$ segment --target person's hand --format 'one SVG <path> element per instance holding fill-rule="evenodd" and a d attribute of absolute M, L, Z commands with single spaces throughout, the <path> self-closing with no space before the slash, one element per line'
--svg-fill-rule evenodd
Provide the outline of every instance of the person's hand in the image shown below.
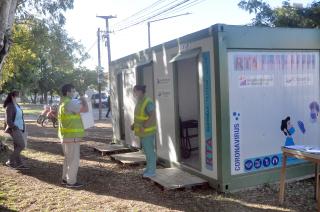
<path fill-rule="evenodd" d="M 15 125 L 12 129 L 12 131 L 16 131 L 20 129 L 16 126 Z"/>
<path fill-rule="evenodd" d="M 86 100 L 85 96 L 80 96 L 80 98 L 78 98 L 82 101 L 86 101 Z"/>

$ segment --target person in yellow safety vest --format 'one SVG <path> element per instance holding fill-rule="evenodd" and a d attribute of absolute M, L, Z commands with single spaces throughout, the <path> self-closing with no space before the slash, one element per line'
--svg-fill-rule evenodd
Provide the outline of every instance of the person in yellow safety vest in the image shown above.
<path fill-rule="evenodd" d="M 155 144 L 156 124 L 155 107 L 153 101 L 149 98 L 145 96 L 146 89 L 146 85 L 137 85 L 133 88 L 135 98 L 137 99 L 137 103 L 135 107 L 134 116 L 134 122 L 131 127 L 132 130 L 134 130 L 135 135 L 139 137 L 142 145 L 143 150 L 146 156 L 146 160 L 147 164 L 143 174 L 144 178 L 154 177 L 156 174 L 156 159 Z"/>
<path fill-rule="evenodd" d="M 64 159 L 62 180 L 62 184 L 70 188 L 76 188 L 84 185 L 78 182 L 77 181 L 77 174 L 79 166 L 80 160 L 80 142 L 82 137 L 84 136 L 85 132 L 80 115 L 80 113 L 84 112 L 88 112 L 88 103 L 84 97 L 80 97 L 80 101 L 75 99 L 76 95 L 76 90 L 72 84 L 67 84 L 62 87 L 61 91 L 63 96 L 60 102 L 58 114 L 58 136 L 61 142 L 63 151 L 65 157 Z"/>

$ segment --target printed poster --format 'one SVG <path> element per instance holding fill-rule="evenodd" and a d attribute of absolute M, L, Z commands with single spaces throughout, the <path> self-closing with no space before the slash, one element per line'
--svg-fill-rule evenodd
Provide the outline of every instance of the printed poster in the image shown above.
<path fill-rule="evenodd" d="M 280 167 L 282 161 L 281 146 L 299 145 L 320 146 L 320 119 L 319 114 L 320 110 L 319 75 L 319 52 L 306 51 L 231 51 L 228 54 L 229 89 L 230 115 L 230 139 L 231 161 L 231 174 L 234 175 L 258 171 Z M 293 158 L 288 158 L 287 165 L 301 163 L 304 161 Z"/>
<path fill-rule="evenodd" d="M 210 57 L 210 53 L 205 51 L 202 55 L 203 71 L 203 79 L 204 101 L 204 117 L 205 139 L 205 161 L 206 169 L 210 170 L 211 172 L 213 169 L 213 145 L 212 124 L 212 115 L 211 84 L 211 78 Z"/>

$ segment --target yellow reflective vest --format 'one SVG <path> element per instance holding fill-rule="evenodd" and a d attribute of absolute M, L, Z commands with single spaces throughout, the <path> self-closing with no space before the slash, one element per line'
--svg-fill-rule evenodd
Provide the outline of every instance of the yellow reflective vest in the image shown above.
<path fill-rule="evenodd" d="M 139 138 L 146 137 L 152 135 L 156 133 L 156 124 L 155 120 L 149 127 L 143 127 L 144 123 L 149 119 L 149 116 L 145 111 L 146 108 L 149 103 L 153 103 L 152 102 L 151 98 L 145 97 L 143 99 L 138 102 L 135 108 L 134 119 L 134 132 L 136 136 L 141 137 Z M 141 132 L 141 128 L 144 128 L 144 132 Z"/>
<path fill-rule="evenodd" d="M 72 99 L 68 97 L 64 97 L 59 107 L 58 118 L 59 123 L 58 130 L 58 136 L 60 139 L 67 138 L 81 138 L 83 137 L 85 133 L 80 114 L 76 114 L 68 113 L 66 111 L 67 104 L 68 105 Z"/>

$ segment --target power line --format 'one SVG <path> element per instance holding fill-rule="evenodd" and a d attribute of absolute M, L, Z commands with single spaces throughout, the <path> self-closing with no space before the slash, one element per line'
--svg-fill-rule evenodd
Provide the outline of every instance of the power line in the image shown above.
<path fill-rule="evenodd" d="M 180 7 L 167 12 L 162 15 L 156 18 L 163 18 L 167 16 L 172 15 L 179 13 L 180 13 L 185 10 L 189 8 L 197 5 L 204 2 L 205 1 L 207 0 L 195 0 L 192 2 L 190 2 L 185 5 L 184 5 Z"/>
<path fill-rule="evenodd" d="M 159 0 L 157 1 L 145 8 L 140 10 L 137 12 L 124 19 L 119 21 L 120 22 L 115 23 L 115 25 L 121 25 L 121 23 L 123 23 L 129 19 L 142 13 L 145 11 L 150 10 L 148 9 L 152 9 L 152 7 L 154 7 L 163 2 L 167 0 Z"/>
<path fill-rule="evenodd" d="M 173 8 L 175 9 L 167 10 L 167 11 L 162 13 L 162 14 L 154 16 L 157 18 L 163 18 L 170 15 L 176 14 L 191 7 L 199 4 L 207 0 L 194 0 L 190 2 L 188 1 L 182 4 L 177 7 Z M 123 27 L 120 28 L 128 28 L 132 26 L 130 25 L 137 25 L 136 22 L 135 22 Z M 139 23 L 137 24 L 139 24 L 153 18 L 149 18 L 146 20 L 146 19 L 142 21 L 138 21 Z M 174 3 L 172 2 L 167 5 Z M 160 8 L 155 11 L 162 9 Z M 120 31 L 122 30 L 117 30 Z M 175 0 L 174 2 L 176 2 Z M 163 6 L 162 8 L 164 8 Z M 145 14 L 144 16 L 146 16 Z"/>
<path fill-rule="evenodd" d="M 118 25 L 119 26 L 115 26 L 113 27 L 121 28 L 125 27 L 139 21 L 144 18 L 148 16 L 151 16 L 156 12 L 160 10 L 168 7 L 176 2 L 180 1 L 182 0 L 174 0 L 165 5 L 159 8 L 156 8 L 156 9 L 141 15 L 136 18 L 133 19 Z"/>
<path fill-rule="evenodd" d="M 207 0 L 194 0 L 191 2 L 186 2 L 186 4 L 184 5 L 180 5 L 180 7 L 177 7 L 171 10 L 166 11 L 159 15 L 156 15 L 154 18 L 164 18 L 167 16 L 174 15 L 181 12 L 182 11 L 194 6 L 195 6 Z M 152 20 L 153 18 L 149 18 L 148 20 L 143 20 L 136 24 L 132 24 L 132 26 L 138 25 L 139 24 L 149 20 Z M 123 28 L 127 28 L 131 27 L 131 25 L 129 25 Z M 120 30 L 117 31 L 121 31 L 121 28 Z"/>
<path fill-rule="evenodd" d="M 207 0 L 193 0 L 192 2 L 188 2 L 187 4 L 180 6 L 182 7 L 176 8 L 163 14 L 161 17 L 164 16 L 172 15 L 178 13 L 180 13 L 185 10 L 189 8 L 197 5 Z"/>
<path fill-rule="evenodd" d="M 132 24 L 121 28 L 117 30 L 114 31 L 120 31 L 124 30 L 133 26 L 135 26 L 144 22 L 151 19 L 163 14 L 164 13 L 180 6 L 187 2 L 191 1 L 189 0 L 185 0 L 183 1 L 178 3 L 173 6 L 170 7 L 166 9 L 151 16 L 151 17 L 146 18 L 142 19 L 144 20 L 138 21 Z"/>
<path fill-rule="evenodd" d="M 97 41 L 93 41 L 95 42 L 89 47 L 91 48 L 87 48 L 89 49 L 85 52 L 88 53 L 94 48 L 97 43 Z"/>

